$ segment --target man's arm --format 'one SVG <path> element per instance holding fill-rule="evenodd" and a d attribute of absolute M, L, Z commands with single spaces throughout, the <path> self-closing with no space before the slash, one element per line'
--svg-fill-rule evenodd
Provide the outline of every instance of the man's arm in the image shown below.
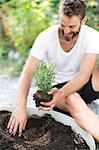
<path fill-rule="evenodd" d="M 26 101 L 28 93 L 31 83 L 32 77 L 35 72 L 40 61 L 41 60 L 39 60 L 34 57 L 30 56 L 27 61 L 24 67 L 20 77 L 18 86 L 17 91 L 17 101 L 16 105 L 21 105 L 25 107 L 26 105 Z"/>
<path fill-rule="evenodd" d="M 96 61 L 97 55 L 95 54 L 90 53 L 86 53 L 84 56 L 84 57 L 81 64 L 80 69 L 77 75 L 70 81 L 60 89 L 52 89 L 52 91 L 53 92 L 49 93 L 55 95 L 53 96 L 53 100 L 47 103 L 43 103 L 42 101 L 42 104 L 46 107 L 40 107 L 40 108 L 45 110 L 49 110 L 56 106 L 57 106 L 57 105 L 60 101 L 68 96 L 73 93 L 74 93 L 80 89 L 87 83 L 89 79 L 91 74 L 92 74 Z"/>
<path fill-rule="evenodd" d="M 64 94 L 65 98 L 66 97 L 82 88 L 88 81 L 90 77 L 90 76 L 92 73 L 95 66 L 97 55 L 95 54 L 86 53 L 84 56 L 84 57 L 80 66 L 80 69 L 77 75 L 69 82 L 61 89 Z"/>
<path fill-rule="evenodd" d="M 26 125 L 27 119 L 26 113 L 26 109 L 27 97 L 28 93 L 31 83 L 32 77 L 35 72 L 38 65 L 40 61 L 40 60 L 37 59 L 31 56 L 30 56 L 27 61 L 22 72 L 20 77 L 18 86 L 17 91 L 16 107 L 11 116 L 7 127 L 8 128 L 10 133 L 13 133 L 14 136 L 19 126 L 19 136 L 21 136 L 22 132 L 22 130 L 24 130 Z"/>

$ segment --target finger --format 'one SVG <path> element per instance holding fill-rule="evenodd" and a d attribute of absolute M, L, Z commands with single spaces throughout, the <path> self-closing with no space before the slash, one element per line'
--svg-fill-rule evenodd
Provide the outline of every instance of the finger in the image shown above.
<path fill-rule="evenodd" d="M 46 111 L 52 110 L 54 108 L 55 104 L 54 104 L 49 107 L 38 106 L 40 107 L 38 108 Z"/>
<path fill-rule="evenodd" d="M 16 122 L 14 117 L 10 125 L 9 132 L 10 133 L 12 133 L 13 129 L 15 125 L 15 121 Z"/>
<path fill-rule="evenodd" d="M 20 123 L 19 126 L 19 136 L 20 138 L 22 134 L 23 124 L 23 123 Z"/>
<path fill-rule="evenodd" d="M 54 98 L 52 101 L 48 102 L 40 102 L 40 104 L 42 104 L 44 106 L 49 107 L 55 103 L 55 102 Z"/>
<path fill-rule="evenodd" d="M 53 94 L 58 90 L 55 86 L 55 88 L 53 88 L 47 93 L 49 94 Z"/>
<path fill-rule="evenodd" d="M 11 123 L 13 119 L 13 117 L 11 116 L 7 126 L 7 129 L 9 129 L 11 125 Z"/>
<path fill-rule="evenodd" d="M 25 130 L 26 125 L 27 121 L 28 120 L 25 120 L 23 126 L 23 130 Z"/>
<path fill-rule="evenodd" d="M 15 135 L 17 131 L 18 127 L 18 122 L 16 122 L 13 130 L 13 135 Z"/>

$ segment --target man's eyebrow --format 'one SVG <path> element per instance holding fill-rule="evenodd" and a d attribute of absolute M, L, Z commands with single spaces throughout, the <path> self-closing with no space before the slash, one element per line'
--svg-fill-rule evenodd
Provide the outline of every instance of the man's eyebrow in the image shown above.
<path fill-rule="evenodd" d="M 59 24 L 63 25 L 65 24 L 61 23 Z"/>
<path fill-rule="evenodd" d="M 68 27 L 75 27 L 77 25 L 71 25 Z M 66 26 L 62 23 L 60 23 L 61 25 L 65 27 Z"/>
<path fill-rule="evenodd" d="M 75 27 L 77 25 L 70 25 L 70 27 Z"/>

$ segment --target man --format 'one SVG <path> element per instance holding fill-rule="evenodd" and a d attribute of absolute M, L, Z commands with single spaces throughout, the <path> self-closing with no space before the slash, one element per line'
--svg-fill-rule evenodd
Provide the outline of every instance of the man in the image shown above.
<path fill-rule="evenodd" d="M 95 67 L 96 60 L 99 53 L 99 33 L 93 29 L 85 25 L 86 19 L 85 15 L 86 11 L 86 6 L 84 0 L 64 0 L 60 6 L 60 24 L 50 27 L 41 33 L 40 33 L 35 42 L 31 50 L 30 55 L 26 63 L 21 75 L 17 92 L 17 102 L 16 107 L 10 118 L 8 125 L 9 132 L 15 134 L 19 126 L 19 136 L 21 136 L 22 132 L 25 128 L 27 120 L 26 111 L 26 105 L 27 97 L 31 82 L 33 74 L 35 73 L 38 66 L 41 60 L 49 60 L 56 65 L 57 72 L 55 78 L 53 85 L 55 86 L 49 93 L 53 93 L 53 98 L 50 102 L 46 103 L 42 103 L 44 106 L 39 108 L 45 110 L 50 110 L 56 107 L 61 110 L 68 111 L 80 126 L 92 134 L 93 137 L 97 140 L 99 140 L 99 127 L 98 129 L 99 122 L 99 118 L 93 111 L 89 109 L 86 103 L 90 103 L 93 100 L 99 98 L 99 67 Z"/>

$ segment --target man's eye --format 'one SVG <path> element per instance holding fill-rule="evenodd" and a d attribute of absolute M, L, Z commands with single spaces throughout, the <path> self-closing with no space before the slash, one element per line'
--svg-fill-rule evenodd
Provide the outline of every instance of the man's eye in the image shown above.
<path fill-rule="evenodd" d="M 71 29 L 75 28 L 75 26 L 70 26 Z"/>
<path fill-rule="evenodd" d="M 65 25 L 61 24 L 62 27 L 65 27 L 63 26 Z"/>

